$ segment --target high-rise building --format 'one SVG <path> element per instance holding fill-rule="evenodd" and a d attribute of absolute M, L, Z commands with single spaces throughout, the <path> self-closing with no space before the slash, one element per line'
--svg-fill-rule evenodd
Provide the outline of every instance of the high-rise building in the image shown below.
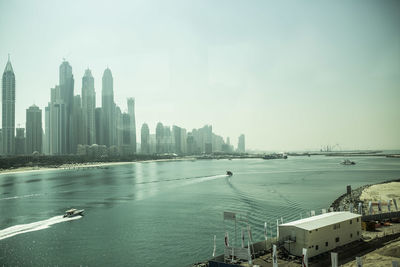
<path fill-rule="evenodd" d="M 150 152 L 150 134 L 148 125 L 145 123 L 144 122 L 141 128 L 141 154 L 149 154 Z"/>
<path fill-rule="evenodd" d="M 103 112 L 102 108 L 99 107 L 95 109 L 95 124 L 96 138 L 97 144 L 102 145 L 104 144 L 104 140 L 103 135 L 104 132 L 103 127 Z"/>
<path fill-rule="evenodd" d="M 4 70 L 2 78 L 2 138 L 3 154 L 8 155 L 15 155 L 15 86 L 15 75 L 10 61 L 10 57 L 8 57 L 8 61 Z"/>
<path fill-rule="evenodd" d="M 130 120 L 130 131 L 129 129 L 130 135 L 130 142 L 132 149 L 132 153 L 136 153 L 136 142 L 137 144 L 136 135 L 136 131 L 135 112 L 135 99 L 133 98 L 128 98 L 127 100 L 128 112 Z"/>
<path fill-rule="evenodd" d="M 82 102 L 83 118 L 84 140 L 84 144 L 91 145 L 96 143 L 95 119 L 95 112 L 96 104 L 94 84 L 94 79 L 90 70 L 87 69 L 82 79 Z"/>
<path fill-rule="evenodd" d="M 26 154 L 26 144 L 25 133 L 25 129 L 23 128 L 16 128 L 15 146 L 15 154 L 18 155 L 22 155 Z"/>
<path fill-rule="evenodd" d="M 241 153 L 245 153 L 245 135 L 243 134 L 241 134 L 238 139 L 238 146 L 237 151 Z"/>
<path fill-rule="evenodd" d="M 162 123 L 160 122 L 159 122 L 156 127 L 156 153 L 159 154 L 163 153 L 165 152 L 164 145 L 164 127 Z"/>
<path fill-rule="evenodd" d="M 81 96 L 79 95 L 75 95 L 74 97 L 74 101 L 73 108 L 71 116 L 71 128 L 70 128 L 73 134 L 71 139 L 71 143 L 72 153 L 76 155 L 78 146 L 79 145 L 84 143 L 84 137 L 83 139 L 84 134 L 83 123 L 83 116 L 81 100 Z"/>
<path fill-rule="evenodd" d="M 62 101 L 65 105 L 66 119 L 64 123 L 67 124 L 61 128 L 65 129 L 66 143 L 66 149 L 65 153 L 73 153 L 76 149 L 76 138 L 75 131 L 72 126 L 73 123 L 72 118 L 74 99 L 74 78 L 72 72 L 72 68 L 68 61 L 63 60 L 59 68 L 59 79 L 60 93 L 60 97 Z"/>
<path fill-rule="evenodd" d="M 42 110 L 38 107 L 35 105 L 30 106 L 26 111 L 26 150 L 27 154 L 31 154 L 36 151 L 40 153 L 42 153 Z"/>
<path fill-rule="evenodd" d="M 52 155 L 60 155 L 67 154 L 67 131 L 66 129 L 67 125 L 66 120 L 67 122 L 66 106 L 64 102 L 61 97 L 61 91 L 60 86 L 54 86 L 56 87 L 51 89 L 51 100 L 48 105 L 45 109 L 45 132 L 46 140 L 45 145 L 46 149 L 45 153 Z"/>
<path fill-rule="evenodd" d="M 102 109 L 104 114 L 103 119 L 103 126 L 104 132 L 103 136 L 105 145 L 108 146 L 116 145 L 116 114 L 115 116 L 116 106 L 114 100 L 113 81 L 113 77 L 110 69 L 108 67 L 104 72 L 102 78 Z"/>

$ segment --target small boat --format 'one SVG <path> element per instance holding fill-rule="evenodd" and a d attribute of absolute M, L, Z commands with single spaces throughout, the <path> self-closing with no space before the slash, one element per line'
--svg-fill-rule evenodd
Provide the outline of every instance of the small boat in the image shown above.
<path fill-rule="evenodd" d="M 234 174 L 230 171 L 226 171 L 226 175 L 231 176 Z"/>
<path fill-rule="evenodd" d="M 348 159 L 345 160 L 340 163 L 343 165 L 354 165 L 357 164 L 353 161 L 351 161 Z"/>
<path fill-rule="evenodd" d="M 63 216 L 64 218 L 69 217 L 82 216 L 83 216 L 84 209 L 83 211 L 83 209 L 81 210 L 74 209 L 71 209 L 67 210 Z"/>

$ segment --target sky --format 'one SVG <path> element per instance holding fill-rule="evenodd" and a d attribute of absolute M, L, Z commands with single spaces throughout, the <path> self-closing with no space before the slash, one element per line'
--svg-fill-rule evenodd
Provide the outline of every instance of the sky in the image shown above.
<path fill-rule="evenodd" d="M 81 94 L 82 78 L 86 68 L 90 68 L 94 76 L 97 106 L 101 106 L 101 77 L 107 65 L 113 72 L 115 100 L 123 112 L 127 110 L 126 99 L 133 96 L 136 100 L 136 125 L 139 139 L 141 126 L 145 121 L 153 134 L 158 121 L 166 125 L 178 125 L 189 130 L 211 124 L 215 133 L 229 138 L 236 147 L 239 134 L 246 135 L 246 148 L 273 151 L 316 150 L 327 145 L 342 149 L 400 149 L 400 1 L 339 0 L 335 1 L 301 0 L 297 1 L 239 0 L 174 0 L 116 1 L 0 0 L 0 71 L 5 67 L 9 52 L 16 77 L 16 124 L 24 128 L 26 109 L 34 103 L 43 109 L 50 100 L 50 89 L 58 83 L 58 69 L 64 57 L 72 65 L 75 82 L 75 94 Z"/>

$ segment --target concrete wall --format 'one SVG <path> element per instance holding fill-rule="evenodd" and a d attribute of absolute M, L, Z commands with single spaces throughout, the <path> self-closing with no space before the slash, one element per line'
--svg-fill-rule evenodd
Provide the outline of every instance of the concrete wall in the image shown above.
<path fill-rule="evenodd" d="M 303 247 L 308 249 L 308 257 L 312 257 L 331 250 L 335 248 L 360 239 L 361 237 L 361 217 L 343 221 L 337 224 L 326 226 L 315 230 L 309 231 L 293 226 L 279 226 L 280 236 L 280 241 L 283 242 L 289 239 L 290 236 L 295 237 L 295 242 L 290 243 L 290 253 L 297 256 L 301 256 Z M 289 251 L 289 244 L 285 242 L 285 249 Z M 339 238 L 338 242 L 335 238 Z"/>

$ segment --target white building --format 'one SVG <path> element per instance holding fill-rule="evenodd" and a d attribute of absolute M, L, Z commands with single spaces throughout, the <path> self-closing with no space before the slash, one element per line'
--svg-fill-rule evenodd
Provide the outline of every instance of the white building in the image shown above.
<path fill-rule="evenodd" d="M 285 249 L 295 256 L 302 256 L 302 248 L 307 248 L 308 257 L 312 257 L 331 250 L 335 248 L 360 239 L 361 235 L 361 215 L 348 212 L 331 212 L 279 225 L 279 238 L 280 242 L 284 242 Z"/>

